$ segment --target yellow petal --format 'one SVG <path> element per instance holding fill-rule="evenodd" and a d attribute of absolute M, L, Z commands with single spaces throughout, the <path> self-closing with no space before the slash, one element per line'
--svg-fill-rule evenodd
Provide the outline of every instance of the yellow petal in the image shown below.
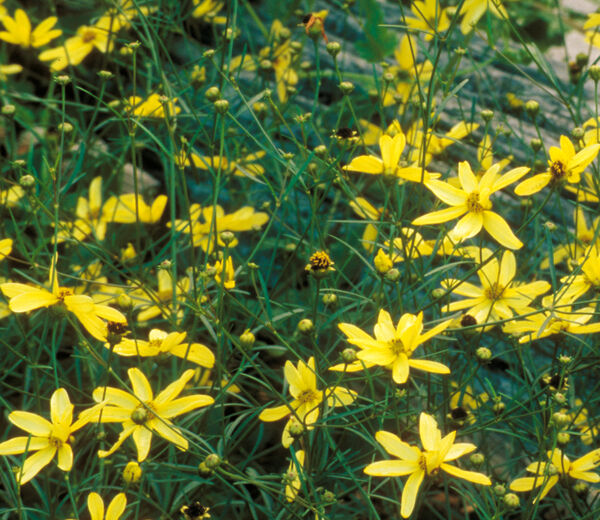
<path fill-rule="evenodd" d="M 51 419 L 53 424 L 65 424 L 70 426 L 72 422 L 72 416 L 73 406 L 70 401 L 67 391 L 63 388 L 58 388 L 52 395 L 50 403 L 51 407 Z"/>
<path fill-rule="evenodd" d="M 374 476 L 389 477 L 407 475 L 413 473 L 420 468 L 416 462 L 401 460 L 385 460 L 383 461 L 378 461 L 370 464 L 364 468 L 364 473 Z"/>
<path fill-rule="evenodd" d="M 271 422 L 279 420 L 291 414 L 290 408 L 286 405 L 282 405 L 277 407 L 267 408 L 262 411 L 259 416 L 259 420 L 267 422 Z"/>
<path fill-rule="evenodd" d="M 441 469 L 442 469 L 451 475 L 460 478 L 479 484 L 484 485 L 491 485 L 491 480 L 487 476 L 482 473 L 464 470 L 455 466 L 450 465 L 445 463 L 441 463 Z"/>
<path fill-rule="evenodd" d="M 132 435 L 137 449 L 138 457 L 137 456 L 138 463 L 144 461 L 147 457 L 151 446 L 152 434 L 151 430 L 143 427 L 139 427 L 134 429 Z"/>
<path fill-rule="evenodd" d="M 214 403 L 214 399 L 208 395 L 196 394 L 197 395 L 188 396 L 173 400 L 163 405 L 157 407 L 157 412 L 161 417 L 168 418 L 174 417 L 188 412 L 198 408 L 207 406 Z"/>
<path fill-rule="evenodd" d="M 129 379 L 130 379 L 135 396 L 143 402 L 148 402 L 152 401 L 153 397 L 153 393 L 149 383 L 147 379 L 142 372 L 138 369 L 134 367 L 129 369 L 128 372 Z"/>
<path fill-rule="evenodd" d="M 441 434 L 436 421 L 431 415 L 421 412 L 419 419 L 419 432 L 423 448 L 428 451 L 435 451 L 439 448 L 439 444 L 441 441 Z"/>
<path fill-rule="evenodd" d="M 408 362 L 410 367 L 420 370 L 432 373 L 443 374 L 450 374 L 450 369 L 446 366 L 440 363 L 432 361 L 412 359 Z"/>
<path fill-rule="evenodd" d="M 47 448 L 42 449 L 26 459 L 19 475 L 17 478 L 20 484 L 24 484 L 34 477 L 47 465 L 51 462 L 56 452 L 56 447 L 52 445 Z"/>
<path fill-rule="evenodd" d="M 114 497 L 110 503 L 107 509 L 106 516 L 106 520 L 119 520 L 124 511 L 126 507 L 127 502 L 125 494 L 121 492 Z"/>
<path fill-rule="evenodd" d="M 524 244 L 515 236 L 507 222 L 499 215 L 491 211 L 485 211 L 483 217 L 483 225 L 487 232 L 500 244 L 509 249 L 520 249 Z"/>
<path fill-rule="evenodd" d="M 377 441 L 389 454 L 406 461 L 416 462 L 420 456 L 420 450 L 414 447 L 412 447 L 403 441 L 396 435 L 390 432 L 381 430 L 376 433 L 375 437 Z"/>
<path fill-rule="evenodd" d="M 50 445 L 48 437 L 43 437 L 19 436 L 0 443 L 0 455 L 11 455 L 24 453 L 27 451 L 36 451 L 47 447 Z"/>
<path fill-rule="evenodd" d="M 73 461 L 73 452 L 71 447 L 68 443 L 64 443 L 57 449 L 57 464 L 60 469 L 64 471 L 70 471 L 72 467 Z"/>
<path fill-rule="evenodd" d="M 404 518 L 408 518 L 411 515 L 415 505 L 419 489 L 424 477 L 425 473 L 420 467 L 418 470 L 411 474 L 406 483 L 403 490 L 401 502 L 401 514 Z"/>
<path fill-rule="evenodd" d="M 548 173 L 542 173 L 534 176 L 521 182 L 514 190 L 516 195 L 522 196 L 526 196 L 534 194 L 540 191 L 550 183 L 552 176 Z"/>
<path fill-rule="evenodd" d="M 9 302 L 9 308 L 15 313 L 27 312 L 44 307 L 47 307 L 58 303 L 58 298 L 53 294 L 43 289 L 35 289 L 35 290 L 24 292 L 11 298 Z"/>
<path fill-rule="evenodd" d="M 104 520 L 104 504 L 102 499 L 99 494 L 92 492 L 88 495 L 87 505 L 88 503 L 88 509 L 90 514 L 91 520 Z"/>
<path fill-rule="evenodd" d="M 43 437 L 47 437 L 51 434 L 52 426 L 50 422 L 38 415 L 30 412 L 20 411 L 15 411 L 8 414 L 9 421 L 19 428 L 35 436 Z"/>

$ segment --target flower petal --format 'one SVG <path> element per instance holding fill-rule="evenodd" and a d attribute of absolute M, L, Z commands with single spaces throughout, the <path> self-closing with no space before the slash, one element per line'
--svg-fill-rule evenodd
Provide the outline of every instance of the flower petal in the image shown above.
<path fill-rule="evenodd" d="M 483 217 L 483 225 L 487 232 L 499 243 L 509 249 L 520 249 L 524 244 L 515 236 L 507 222 L 499 215 L 491 211 L 485 211 Z"/>
<path fill-rule="evenodd" d="M 271 422 L 279 420 L 291 414 L 292 412 L 289 406 L 285 405 L 280 405 L 282 406 L 268 408 L 264 409 L 259 415 L 259 420 L 267 422 Z"/>
<path fill-rule="evenodd" d="M 128 375 L 132 385 L 133 391 L 136 397 L 141 401 L 145 403 L 152 401 L 153 397 L 153 393 L 149 383 L 147 379 L 143 373 L 137 368 L 133 367 L 128 370 Z"/>
<path fill-rule="evenodd" d="M 52 426 L 50 422 L 38 415 L 33 413 L 22 411 L 14 411 L 9 414 L 9 421 L 21 429 L 33 435 L 41 437 L 47 437 L 51 434 Z"/>
<path fill-rule="evenodd" d="M 364 473 L 374 476 L 388 477 L 408 475 L 420 469 L 416 462 L 401 460 L 384 460 L 382 461 L 378 461 L 370 464 L 364 468 Z"/>
<path fill-rule="evenodd" d="M 453 476 L 479 484 L 484 485 L 491 485 L 491 480 L 487 476 L 482 473 L 464 470 L 455 466 L 450 465 L 443 462 L 440 467 L 446 472 Z"/>
<path fill-rule="evenodd" d="M 419 489 L 424 477 L 425 473 L 420 467 L 419 469 L 410 475 L 403 489 L 401 503 L 401 514 L 404 518 L 408 518 L 411 515 L 415 505 Z"/>
<path fill-rule="evenodd" d="M 405 461 L 410 461 L 414 463 L 420 458 L 420 451 L 416 448 L 409 445 L 403 441 L 396 435 L 390 432 L 381 430 L 376 433 L 375 437 L 378 443 L 385 449 L 387 453 Z"/>
<path fill-rule="evenodd" d="M 52 445 L 48 447 L 40 450 L 26 459 L 20 472 L 17 478 L 18 481 L 21 485 L 26 483 L 34 477 L 47 465 L 51 462 L 56 452 L 56 447 Z"/>
<path fill-rule="evenodd" d="M 138 456 L 138 462 L 142 462 L 147 458 L 151 445 L 152 435 L 152 431 L 142 426 L 134 429 L 132 436 L 137 448 Z"/>
<path fill-rule="evenodd" d="M 166 418 L 171 418 L 183 414 L 201 407 L 204 407 L 214 403 L 214 399 L 210 396 L 201 394 L 197 394 L 172 400 L 162 405 L 156 406 L 156 410 L 159 416 Z"/>
<path fill-rule="evenodd" d="M 107 509 L 106 516 L 106 520 L 119 520 L 124 511 L 126 507 L 127 502 L 125 494 L 121 492 L 114 497 L 110 503 Z"/>

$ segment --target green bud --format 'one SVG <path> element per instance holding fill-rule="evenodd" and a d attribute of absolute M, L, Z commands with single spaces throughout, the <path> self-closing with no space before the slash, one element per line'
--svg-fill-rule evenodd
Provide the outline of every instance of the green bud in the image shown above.
<path fill-rule="evenodd" d="M 329 54 L 333 57 L 335 58 L 341 51 L 341 46 L 338 42 L 334 41 L 330 41 L 326 46 L 326 49 Z"/>
<path fill-rule="evenodd" d="M 218 87 L 214 86 L 212 86 L 207 89 L 204 95 L 207 100 L 211 102 L 215 102 L 216 100 L 220 99 L 221 95 L 221 93 Z"/>
<path fill-rule="evenodd" d="M 520 500 L 518 496 L 514 493 L 506 493 L 508 494 L 504 495 L 503 500 L 504 504 L 510 509 L 514 509 L 518 508 L 520 504 Z"/>
<path fill-rule="evenodd" d="M 300 333 L 308 335 L 312 333 L 314 329 L 314 325 L 311 319 L 306 318 L 301 320 L 300 321 L 297 326 L 297 329 Z"/>
<path fill-rule="evenodd" d="M 494 112 L 492 110 L 488 109 L 485 109 L 481 111 L 481 115 L 482 119 L 486 122 L 488 122 L 492 120 L 494 116 Z"/>
<path fill-rule="evenodd" d="M 341 90 L 344 95 L 349 95 L 353 92 L 355 87 L 354 86 L 351 82 L 347 81 L 344 81 L 339 84 L 340 91 Z"/>
<path fill-rule="evenodd" d="M 214 100 L 213 107 L 214 105 L 216 111 L 220 114 L 225 114 L 229 109 L 229 103 L 227 100 L 223 99 L 219 99 L 215 101 Z"/>

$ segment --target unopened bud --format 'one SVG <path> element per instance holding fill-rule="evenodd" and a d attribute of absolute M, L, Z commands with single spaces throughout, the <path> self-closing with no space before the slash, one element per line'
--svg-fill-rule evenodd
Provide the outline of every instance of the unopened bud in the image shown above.
<path fill-rule="evenodd" d="M 333 57 L 335 58 L 341 51 L 341 46 L 338 42 L 334 41 L 330 41 L 326 46 L 326 49 L 329 54 Z"/>
<path fill-rule="evenodd" d="M 357 360 L 357 356 L 355 350 L 351 348 L 347 348 L 342 351 L 341 356 L 345 364 L 350 364 Z"/>
<path fill-rule="evenodd" d="M 124 481 L 129 484 L 136 483 L 140 480 L 142 474 L 142 470 L 139 464 L 134 461 L 130 461 L 125 467 L 122 474 Z"/>
<path fill-rule="evenodd" d="M 222 231 L 219 236 L 221 240 L 225 245 L 229 245 L 230 244 L 235 240 L 235 236 L 233 232 L 229 231 Z"/>
<path fill-rule="evenodd" d="M 530 100 L 525 103 L 525 109 L 528 114 L 533 118 L 538 114 L 539 110 L 540 107 L 538 102 L 534 100 Z"/>
<path fill-rule="evenodd" d="M 354 86 L 351 82 L 347 81 L 344 81 L 339 84 L 340 91 L 341 90 L 344 95 L 349 95 L 353 92 L 355 87 Z"/>
<path fill-rule="evenodd" d="M 211 102 L 215 102 L 216 100 L 220 99 L 221 95 L 221 93 L 218 87 L 214 86 L 212 86 L 207 89 L 204 95 L 207 100 Z"/>
<path fill-rule="evenodd" d="M 1 114 L 7 117 L 11 117 L 15 114 L 16 109 L 15 105 L 11 104 L 8 104 L 3 106 L 2 105 Z"/>
<path fill-rule="evenodd" d="M 488 122 L 492 120 L 494 116 L 494 112 L 492 110 L 488 109 L 485 109 L 481 111 L 481 115 L 482 119 L 486 122 Z"/>
<path fill-rule="evenodd" d="M 57 128 L 59 132 L 64 132 L 62 133 L 68 134 L 72 132 L 74 128 L 72 124 L 68 122 L 64 122 L 66 123 L 60 123 Z"/>
<path fill-rule="evenodd" d="M 397 282 L 401 275 L 400 271 L 396 268 L 392 268 L 385 273 L 384 278 L 389 281 L 393 283 Z"/>
<path fill-rule="evenodd" d="M 252 348 L 255 342 L 255 335 L 248 329 L 246 329 L 239 337 L 240 344 L 244 349 L 248 350 Z"/>
<path fill-rule="evenodd" d="M 208 454 L 204 461 L 205 464 L 208 469 L 213 470 L 214 470 L 220 466 L 222 461 L 220 457 L 216 454 Z"/>
<path fill-rule="evenodd" d="M 533 138 L 532 140 L 531 138 L 530 145 L 531 147 L 534 151 L 535 152 L 539 151 L 542 147 L 543 145 L 542 141 L 538 138 Z"/>
<path fill-rule="evenodd" d="M 338 302 L 338 298 L 336 294 L 332 293 L 327 293 L 323 295 L 322 300 L 323 304 L 328 307 L 334 307 Z"/>
<path fill-rule="evenodd" d="M 520 504 L 520 500 L 518 496 L 514 493 L 508 493 L 503 497 L 503 501 L 506 506 L 511 509 L 515 509 L 519 507 Z"/>
<path fill-rule="evenodd" d="M 307 335 L 312 333 L 314 329 L 314 325 L 311 319 L 306 318 L 301 320 L 300 321 L 297 326 L 297 330 L 301 333 Z"/>
<path fill-rule="evenodd" d="M 584 129 L 580 127 L 576 127 L 572 130 L 571 134 L 574 139 L 578 140 L 582 139 L 585 133 Z"/>
<path fill-rule="evenodd" d="M 217 99 L 213 104 L 214 107 L 216 111 L 220 114 L 225 114 L 229 109 L 229 103 L 227 100 L 223 99 Z"/>
<path fill-rule="evenodd" d="M 481 466 L 485 461 L 485 457 L 483 454 L 479 453 L 475 453 L 470 456 L 470 462 L 475 466 Z"/>

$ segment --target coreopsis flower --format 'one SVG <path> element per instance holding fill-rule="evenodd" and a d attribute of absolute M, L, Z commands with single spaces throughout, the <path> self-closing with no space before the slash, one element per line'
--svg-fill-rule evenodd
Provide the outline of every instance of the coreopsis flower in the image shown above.
<path fill-rule="evenodd" d="M 335 270 L 334 263 L 329 256 L 325 251 L 317 251 L 310 256 L 309 263 L 305 266 L 305 270 L 312 275 L 317 278 L 321 278 L 326 276 Z"/>
<path fill-rule="evenodd" d="M 126 324 L 126 318 L 121 312 L 106 305 L 97 304 L 89 295 L 75 294 L 74 289 L 59 286 L 56 268 L 57 256 L 56 254 L 51 261 L 48 286 L 52 290 L 19 283 L 6 283 L 0 284 L 0 289 L 9 300 L 9 308 L 16 313 L 24 313 L 55 305 L 61 305 L 74 314 L 84 328 L 94 337 L 102 341 L 106 341 L 107 331 L 107 321 Z"/>
<path fill-rule="evenodd" d="M 10 253 L 11 253 L 13 244 L 13 240 L 9 238 L 5 239 L 0 240 L 0 261 L 7 257 Z"/>
<path fill-rule="evenodd" d="M 121 29 L 127 29 L 131 27 L 133 19 L 140 15 L 145 16 L 157 10 L 158 7 L 142 6 L 132 0 L 114 0 L 112 3 L 115 7 L 108 9 L 94 25 L 104 27 L 110 27 L 113 33 Z"/>
<path fill-rule="evenodd" d="M 301 488 L 301 476 L 304 470 L 305 456 L 305 450 L 297 450 L 294 454 L 287 471 L 285 477 L 286 484 L 285 489 L 286 500 L 289 502 L 293 502 L 296 498 Z"/>
<path fill-rule="evenodd" d="M 176 313 L 179 319 L 183 316 L 183 309 L 179 307 L 178 302 L 184 299 L 190 288 L 190 279 L 186 276 L 175 282 L 176 307 L 173 309 L 173 280 L 169 270 L 160 268 L 157 272 L 157 291 L 153 292 L 145 288 L 137 290 L 130 294 L 131 298 L 135 303 L 137 308 L 141 309 L 136 319 L 141 322 L 147 321 L 161 315 L 167 319 L 172 313 Z"/>
<path fill-rule="evenodd" d="M 195 18 L 199 18 L 208 23 L 223 24 L 227 22 L 227 18 L 224 16 L 218 16 L 219 11 L 221 11 L 225 4 L 225 2 L 221 0 L 193 0 L 194 9 L 191 14 Z"/>
<path fill-rule="evenodd" d="M 93 397 L 96 402 L 106 403 L 102 410 L 95 414 L 95 419 L 105 423 L 121 423 L 123 429 L 117 441 L 109 450 L 99 450 L 98 455 L 102 459 L 114 453 L 128 437 L 132 436 L 136 446 L 138 463 L 145 460 L 150 450 L 153 432 L 183 451 L 188 449 L 188 441 L 170 419 L 213 403 L 213 398 L 203 394 L 196 394 L 177 398 L 187 383 L 194 375 L 194 370 L 188 369 L 176 380 L 155 396 L 145 375 L 138 368 L 129 368 L 128 373 L 133 393 L 111 387 L 99 387 L 94 390 Z"/>
<path fill-rule="evenodd" d="M 385 130 L 379 126 L 364 119 L 360 119 L 359 122 L 362 129 L 362 137 L 360 141 L 365 146 L 373 146 L 379 142 L 379 138 L 383 135 L 389 135 L 392 137 L 403 131 L 399 121 L 397 119 L 392 121 Z"/>
<path fill-rule="evenodd" d="M 113 348 L 113 352 L 121 356 L 128 356 L 151 357 L 168 354 L 187 360 L 207 368 L 212 368 L 214 364 L 215 359 L 214 355 L 208 347 L 199 343 L 184 343 L 186 336 L 186 332 L 176 332 L 168 333 L 159 329 L 153 329 L 149 332 L 148 341 L 136 339 L 124 338 L 117 344 Z M 109 348 L 111 347 L 108 343 L 104 345 Z"/>
<path fill-rule="evenodd" d="M 78 197 L 75 214 L 77 218 L 72 221 L 60 223 L 57 238 L 57 242 L 62 242 L 66 240 L 82 241 L 88 236 L 92 234 L 100 241 L 104 240 L 106 234 L 107 216 L 103 211 L 102 200 L 102 176 L 97 176 L 91 181 L 89 189 L 89 198 Z"/>
<path fill-rule="evenodd" d="M 152 93 L 145 99 L 138 96 L 129 97 L 127 101 L 127 106 L 132 115 L 139 117 L 161 118 L 172 117 L 181 112 L 181 108 L 175 105 L 179 98 L 174 98 L 170 99 L 157 93 Z"/>
<path fill-rule="evenodd" d="M 159 221 L 162 216 L 168 200 L 167 196 L 163 195 L 158 195 L 150 205 L 146 203 L 141 195 L 133 193 L 128 193 L 117 196 L 112 196 L 107 199 L 102 210 L 102 218 L 108 222 L 125 223 L 139 223 L 153 224 Z"/>
<path fill-rule="evenodd" d="M 508 15 L 503 5 L 501 0 L 465 0 L 462 4 L 459 14 L 462 18 L 460 25 L 461 31 L 464 35 L 470 32 L 474 29 L 474 27 L 484 14 L 488 11 L 498 18 L 508 20 Z"/>
<path fill-rule="evenodd" d="M 549 492 L 560 480 L 569 478 L 594 483 L 600 482 L 600 475 L 591 471 L 600 465 L 600 449 L 596 449 L 577 459 L 571 462 L 569 458 L 558 448 L 547 451 L 548 462 L 533 462 L 527 466 L 526 470 L 536 476 L 519 478 L 513 481 L 510 485 L 511 490 L 519 492 L 529 491 L 541 487 L 539 494 L 534 499 L 534 503 L 544 498 Z"/>
<path fill-rule="evenodd" d="M 567 284 L 564 290 L 564 298 L 572 302 L 584 295 L 588 290 L 592 289 L 596 290 L 600 289 L 600 248 L 596 245 L 591 245 L 586 250 L 580 259 L 574 273 L 559 279 L 563 284 Z"/>
<path fill-rule="evenodd" d="M 384 275 L 392 269 L 394 265 L 394 263 L 391 257 L 384 250 L 380 248 L 375 256 L 373 260 L 374 266 L 376 270 L 379 274 Z"/>
<path fill-rule="evenodd" d="M 459 385 L 454 380 L 451 384 L 453 391 L 450 397 L 449 412 L 448 417 L 457 423 L 461 424 L 465 422 L 472 425 L 476 420 L 474 412 L 478 410 L 480 405 L 488 401 L 489 397 L 486 393 L 481 393 L 476 395 L 471 386 L 467 385 L 463 388 L 459 389 Z"/>
<path fill-rule="evenodd" d="M 6 30 L 0 33 L 0 39 L 9 43 L 20 46 L 24 48 L 39 48 L 53 40 L 61 35 L 63 31 L 54 28 L 58 19 L 54 16 L 46 18 L 33 30 L 27 13 L 22 9 L 16 9 L 15 13 L 13 18 L 7 15 L 1 17 L 0 19 Z"/>
<path fill-rule="evenodd" d="M 442 8 L 437 0 L 425 0 L 423 1 L 417 0 L 411 3 L 411 8 L 414 18 L 410 17 L 405 19 L 406 25 L 411 29 L 417 31 L 422 32 L 426 41 L 430 41 L 433 37 L 446 31 L 450 26 L 450 19 L 448 15 L 447 8 Z"/>
<path fill-rule="evenodd" d="M 523 284 L 514 280 L 517 269 L 515 254 L 510 251 L 505 251 L 500 261 L 495 257 L 491 258 L 491 251 L 483 249 L 478 260 L 481 264 L 477 272 L 480 282 L 481 288 L 464 280 L 452 279 L 446 279 L 441 282 L 442 287 L 451 290 L 451 294 L 459 295 L 467 298 L 447 304 L 442 310 L 448 312 L 464 310 L 480 324 L 505 320 L 514 316 L 534 312 L 529 306 L 536 297 L 548 291 L 551 287 L 547 281 L 539 281 Z"/>
<path fill-rule="evenodd" d="M 542 311 L 528 316 L 521 320 L 517 320 L 506 323 L 503 327 L 503 332 L 519 336 L 519 343 L 525 343 L 546 337 L 555 334 L 563 333 L 574 334 L 588 334 L 600 332 L 600 323 L 588 323 L 596 314 L 594 307 L 587 307 L 576 310 L 572 310 L 569 300 L 565 299 L 565 293 L 550 306 L 549 299 L 541 303 L 546 307 Z"/>
<path fill-rule="evenodd" d="M 126 507 L 127 503 L 126 495 L 123 493 L 119 493 L 113 498 L 109 504 L 105 515 L 105 508 L 103 499 L 98 493 L 92 492 L 88 494 L 87 504 L 91 520 L 119 520 L 121 517 Z"/>
<path fill-rule="evenodd" d="M 364 230 L 361 242 L 363 246 L 368 252 L 372 252 L 374 250 L 376 241 L 379 233 L 378 228 L 373 224 L 380 221 L 383 214 L 383 208 L 376 208 L 363 197 L 356 197 L 355 200 L 350 201 L 349 205 L 358 216 L 364 219 L 369 220 L 374 223 L 368 223 Z"/>
<path fill-rule="evenodd" d="M 20 185 L 15 185 L 4 190 L 0 190 L 0 205 L 8 208 L 12 208 L 16 207 L 25 194 L 24 190 Z M 2 66 L 0 66 L 0 75 L 2 72 Z"/>
<path fill-rule="evenodd" d="M 200 501 L 196 501 L 189 505 L 185 505 L 180 508 L 180 511 L 183 515 L 185 520 L 203 520 L 211 518 L 210 512 L 210 508 L 203 505 Z"/>
<path fill-rule="evenodd" d="M 55 71 L 63 70 L 69 65 L 75 66 L 79 64 L 95 49 L 105 54 L 111 51 L 114 45 L 114 35 L 115 29 L 112 28 L 112 21 L 108 18 L 104 18 L 93 26 L 82 26 L 77 29 L 76 35 L 67 39 L 62 46 L 46 50 L 39 54 L 40 61 L 50 61 L 50 70 Z"/>
<path fill-rule="evenodd" d="M 176 219 L 175 224 L 177 231 L 184 233 L 191 234 L 194 248 L 199 246 L 206 252 L 212 252 L 217 244 L 223 248 L 226 244 L 221 240 L 220 235 L 223 231 L 237 232 L 261 228 L 269 219 L 268 214 L 261 212 L 257 212 L 250 206 L 243 207 L 231 214 L 227 215 L 221 206 L 208 206 L 203 208 L 198 204 L 191 204 L 190 209 L 190 219 Z M 227 247 L 235 247 L 238 242 L 235 238 Z M 166 223 L 169 228 L 171 223 Z"/>
<path fill-rule="evenodd" d="M 366 333 L 355 325 L 348 323 L 341 323 L 337 326 L 347 336 L 347 341 L 361 349 L 356 355 L 357 361 L 349 365 L 336 365 L 329 370 L 341 371 L 339 370 L 356 371 L 377 365 L 382 366 L 392 371 L 392 378 L 398 385 L 407 382 L 410 368 L 438 374 L 450 374 L 449 368 L 440 363 L 428 360 L 413 358 L 413 354 L 419 346 L 435 336 L 442 333 L 450 324 L 452 320 L 445 321 L 423 334 L 423 311 L 416 315 L 408 313 L 403 314 L 395 327 L 389 313 L 384 310 L 380 310 L 377 323 L 374 328 L 375 338 Z"/>
<path fill-rule="evenodd" d="M 584 445 L 589 445 L 593 443 L 596 438 L 600 435 L 600 429 L 596 419 L 593 415 L 590 416 L 588 409 L 584 407 L 581 399 L 577 398 L 575 401 L 575 406 L 579 409 L 574 413 L 570 414 L 572 421 L 573 428 L 579 430 L 581 440 Z"/>
<path fill-rule="evenodd" d="M 285 417 L 289 417 L 282 434 L 282 445 L 287 449 L 293 442 L 294 438 L 290 432 L 290 428 L 294 422 L 299 422 L 301 426 L 309 430 L 314 428 L 314 424 L 318 419 L 324 402 L 329 407 L 347 406 L 352 403 L 357 396 L 356 392 L 340 386 L 330 387 L 320 390 L 317 387 L 314 357 L 310 357 L 307 364 L 300 360 L 296 368 L 288 359 L 284 368 L 284 374 L 289 386 L 289 392 L 293 400 L 283 405 L 264 409 L 259 416 L 260 421 L 270 422 L 277 421 Z"/>
<path fill-rule="evenodd" d="M 232 174 L 239 177 L 256 177 L 264 174 L 265 170 L 257 161 L 265 156 L 265 152 L 261 150 L 236 160 L 229 160 L 225 157 L 218 156 L 218 155 L 211 157 L 201 156 L 192 152 L 184 163 L 187 166 L 193 165 L 197 168 L 203 170 L 209 170 L 214 172 L 221 171 L 226 174 Z"/>
<path fill-rule="evenodd" d="M 422 164 L 427 167 L 434 157 L 441 154 L 445 149 L 465 138 L 477 129 L 480 125 L 473 123 L 465 123 L 463 120 L 456 124 L 442 135 L 438 135 L 430 127 L 425 134 L 423 127 L 423 122 L 419 119 L 408 130 L 406 136 L 407 141 L 412 147 L 408 155 L 408 161 L 412 163 Z M 425 153 L 421 152 L 425 147 Z"/>
<path fill-rule="evenodd" d="M 423 170 L 422 168 L 414 166 L 400 166 L 400 159 L 406 143 L 405 135 L 400 131 L 393 137 L 386 135 L 382 135 L 379 139 L 379 143 L 381 154 L 381 159 L 371 155 L 364 155 L 356 157 L 347 165 L 342 168 L 345 170 L 377 175 L 382 174 L 385 176 L 394 177 L 415 182 L 425 182 L 435 176 Z"/>
<path fill-rule="evenodd" d="M 425 225 L 442 223 L 463 216 L 449 234 L 453 242 L 461 242 L 478 234 L 483 227 L 500 244 L 510 249 L 519 249 L 523 244 L 514 234 L 505 220 L 498 214 L 492 211 L 492 204 L 490 197 L 496 192 L 517 181 L 530 170 L 526 166 L 513 169 L 501 175 L 498 173 L 500 165 L 496 164 L 486 171 L 479 180 L 475 177 L 468 162 L 464 161 L 458 164 L 458 174 L 462 189 L 457 188 L 446 182 L 432 179 L 424 184 L 441 200 L 451 207 L 445 209 L 426 214 L 414 220 L 412 225 Z"/>
<path fill-rule="evenodd" d="M 454 443 L 456 436 L 456 431 L 451 432 L 443 438 L 434 417 L 422 412 L 419 418 L 419 433 L 423 449 L 407 444 L 396 435 L 386 431 L 378 431 L 375 438 L 389 454 L 398 459 L 378 461 L 370 464 L 364 468 L 364 472 L 369 475 L 386 477 L 410 475 L 404 486 L 401 501 L 401 515 L 406 519 L 412 514 L 421 484 L 425 476 L 436 475 L 441 470 L 452 476 L 467 480 L 482 485 L 491 485 L 490 479 L 482 473 L 464 470 L 448 463 L 475 450 L 476 446 L 471 443 Z"/>
<path fill-rule="evenodd" d="M 600 149 L 600 144 L 591 144 L 586 146 L 576 153 L 573 143 L 567 136 L 561 135 L 560 140 L 560 148 L 554 146 L 549 149 L 550 160 L 548 161 L 549 169 L 545 172 L 536 175 L 521 182 L 515 189 L 515 193 L 520 196 L 526 196 L 534 194 L 540 191 L 549 184 L 553 186 L 560 185 L 564 183 L 577 184 L 580 182 L 581 174 L 585 169 L 596 157 Z"/>
<path fill-rule="evenodd" d="M 33 478 L 57 456 L 57 466 L 64 471 L 70 471 L 73 464 L 73 451 L 71 445 L 74 433 L 92 420 L 95 415 L 103 406 L 103 402 L 81 413 L 77 420 L 73 422 L 73 406 L 70 401 L 67 391 L 63 388 L 58 388 L 52 395 L 50 401 L 50 421 L 34 413 L 23 411 L 13 411 L 7 416 L 10 422 L 27 433 L 27 436 L 16 437 L 0 443 L 0 455 L 12 455 L 24 453 L 29 455 L 17 474 L 17 482 L 22 485 L 29 481 Z"/>
<path fill-rule="evenodd" d="M 585 32 L 585 37 L 588 42 L 592 45 L 600 48 L 600 13 L 588 13 L 588 18 L 584 24 L 583 28 Z"/>
<path fill-rule="evenodd" d="M 221 283 L 225 289 L 228 290 L 235 288 L 236 283 L 235 280 L 235 271 L 233 265 L 232 257 L 228 256 L 226 260 L 221 259 L 217 260 L 213 266 L 207 266 L 215 270 L 214 277 L 215 281 L 220 287 Z"/>

